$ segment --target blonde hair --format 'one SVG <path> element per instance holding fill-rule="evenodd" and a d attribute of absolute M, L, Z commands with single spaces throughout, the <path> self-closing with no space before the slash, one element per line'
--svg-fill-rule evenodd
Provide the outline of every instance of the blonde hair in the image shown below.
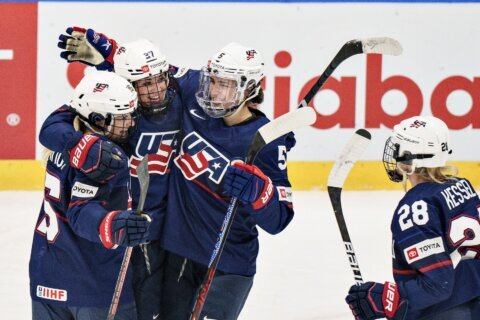
<path fill-rule="evenodd" d="M 443 167 L 427 168 L 417 168 L 414 172 L 418 175 L 423 179 L 428 182 L 433 182 L 441 184 L 449 182 L 458 180 L 456 176 L 458 175 L 458 168 L 454 166 L 441 166 Z"/>
<path fill-rule="evenodd" d="M 55 152 L 47 148 L 43 148 L 42 150 L 41 159 L 41 163 L 42 167 L 46 167 L 48 161 L 50 157 L 50 156 Z M 74 117 L 73 126 L 76 131 L 80 131 L 84 132 L 85 131 L 85 127 L 78 116 Z"/>

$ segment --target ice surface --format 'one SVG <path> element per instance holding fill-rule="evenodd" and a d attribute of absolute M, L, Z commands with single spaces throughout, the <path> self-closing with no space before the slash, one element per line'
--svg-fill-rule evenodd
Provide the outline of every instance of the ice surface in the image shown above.
<path fill-rule="evenodd" d="M 257 264 L 258 269 L 253 288 L 240 319 L 315 320 L 349 320 L 353 318 L 344 300 L 347 290 L 354 282 L 331 206 L 326 192 L 298 192 L 294 192 L 295 216 L 291 224 L 281 233 L 274 236 L 261 232 L 260 237 L 260 252 Z M 28 264 L 34 227 L 42 199 L 42 192 L 10 191 L 0 193 L 0 201 L 5 204 L 0 225 L 0 240 L 3 250 L 0 265 L 0 319 L 18 320 L 31 319 L 28 283 Z M 344 192 L 342 199 L 345 217 L 364 279 L 378 281 L 392 280 L 391 269 L 391 249 L 390 222 L 392 214 L 403 193 L 395 191 L 366 191 L 364 192 Z"/>

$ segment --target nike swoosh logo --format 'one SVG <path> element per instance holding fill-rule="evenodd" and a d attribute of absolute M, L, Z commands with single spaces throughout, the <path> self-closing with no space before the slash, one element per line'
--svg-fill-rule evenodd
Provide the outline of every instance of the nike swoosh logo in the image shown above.
<path fill-rule="evenodd" d="M 206 119 L 198 114 L 197 115 L 197 110 L 193 109 L 190 109 L 189 112 L 194 116 L 203 120 L 207 120 Z"/>
<path fill-rule="evenodd" d="M 153 315 L 153 320 L 157 319 L 159 316 L 159 314 L 155 314 L 157 315 Z"/>

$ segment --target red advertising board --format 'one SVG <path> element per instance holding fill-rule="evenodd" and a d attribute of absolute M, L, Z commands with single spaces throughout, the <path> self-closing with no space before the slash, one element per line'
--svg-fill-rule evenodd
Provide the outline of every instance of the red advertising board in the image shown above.
<path fill-rule="evenodd" d="M 1 139 L 0 146 L 0 159 L 35 159 L 36 123 L 36 90 L 37 58 L 37 2 L 33 3 L 0 3 L 0 135 Z"/>

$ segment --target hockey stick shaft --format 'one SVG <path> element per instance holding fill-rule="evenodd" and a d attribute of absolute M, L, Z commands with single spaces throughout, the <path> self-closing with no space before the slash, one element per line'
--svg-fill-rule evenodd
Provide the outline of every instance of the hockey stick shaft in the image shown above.
<path fill-rule="evenodd" d="M 113 320 L 115 316 L 119 303 L 129 264 L 133 248 L 128 246 L 125 251 L 123 259 L 121 264 L 120 269 L 111 303 L 107 317 L 107 320 Z M 147 193 L 149 184 L 148 161 L 148 156 L 146 154 L 136 169 L 140 187 L 140 193 L 139 200 L 136 211 L 139 214 L 143 209 Z"/>
<path fill-rule="evenodd" d="M 329 175 L 328 182 L 328 192 L 335 215 L 336 219 L 341 235 L 350 266 L 357 284 L 363 283 L 363 277 L 362 277 L 358 261 L 350 237 L 345 220 L 342 207 L 341 196 L 343 185 L 347 177 L 355 163 L 360 157 L 367 147 L 370 141 L 371 137 L 370 133 L 363 129 L 359 129 L 349 141 L 336 161 Z"/>

